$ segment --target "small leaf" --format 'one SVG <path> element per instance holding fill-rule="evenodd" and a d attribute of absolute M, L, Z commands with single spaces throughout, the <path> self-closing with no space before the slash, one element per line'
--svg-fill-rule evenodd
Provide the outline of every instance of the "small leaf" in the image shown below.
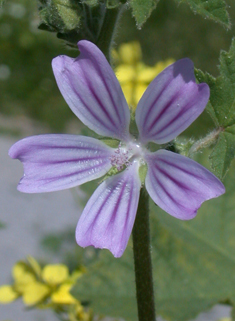
<path fill-rule="evenodd" d="M 151 14 L 154 8 L 155 9 L 157 4 L 159 0 L 130 0 L 130 6 L 132 9 L 132 13 L 135 18 L 137 25 L 138 28 L 140 29 L 142 26 L 144 24 Z"/>
<path fill-rule="evenodd" d="M 206 19 L 206 18 L 211 19 L 221 24 L 227 28 L 231 28 L 231 25 L 229 17 L 227 10 L 227 6 L 224 0 L 175 0 L 179 3 L 183 2 L 188 4 L 195 14 L 196 13 L 197 13 L 201 15 Z"/>
<path fill-rule="evenodd" d="M 231 164 L 231 161 L 234 159 L 235 155 L 235 135 L 225 131 L 220 134 L 219 137 L 218 141 L 210 156 L 212 167 L 215 171 L 215 173 L 218 177 L 222 179 L 226 174 Z"/>

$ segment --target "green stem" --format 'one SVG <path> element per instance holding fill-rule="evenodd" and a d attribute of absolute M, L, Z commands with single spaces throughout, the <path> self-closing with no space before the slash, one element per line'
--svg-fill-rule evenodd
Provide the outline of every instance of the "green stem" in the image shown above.
<path fill-rule="evenodd" d="M 220 127 L 214 130 L 205 137 L 201 139 L 200 139 L 193 144 L 190 149 L 188 155 L 190 157 L 195 153 L 196 153 L 205 148 L 208 147 L 216 142 L 219 136 L 219 134 L 224 130 L 222 129 L 224 128 Z"/>
<path fill-rule="evenodd" d="M 146 188 L 142 188 L 140 193 L 140 197 L 138 207 L 137 214 L 132 234 L 133 236 L 133 241 L 134 263 L 135 267 L 136 289 L 137 300 L 139 321 L 155 321 L 154 293 L 153 287 L 152 268 L 150 248 L 150 239 L 149 216 L 149 197 L 145 189 Z"/>
<path fill-rule="evenodd" d="M 120 6 L 110 9 L 106 9 L 106 11 L 104 19 L 100 33 L 96 44 L 104 54 L 109 63 L 111 63 L 111 54 L 110 56 L 112 42 L 115 34 L 115 32 L 120 15 L 124 7 L 124 5 L 118 5 Z"/>

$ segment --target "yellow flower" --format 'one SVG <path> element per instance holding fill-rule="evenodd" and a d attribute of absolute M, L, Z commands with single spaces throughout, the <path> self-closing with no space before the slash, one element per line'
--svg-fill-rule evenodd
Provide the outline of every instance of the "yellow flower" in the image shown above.
<path fill-rule="evenodd" d="M 115 71 L 117 77 L 120 83 L 125 96 L 128 103 L 131 108 L 135 109 L 138 102 L 149 84 L 161 71 L 174 62 L 173 58 L 162 62 L 158 62 L 155 66 L 147 66 L 141 61 L 142 55 L 140 46 L 138 42 L 133 42 L 129 43 L 120 45 L 118 52 L 115 52 L 114 57 L 119 63 Z"/>
<path fill-rule="evenodd" d="M 52 265 L 47 265 L 43 268 L 42 273 L 42 277 L 44 281 L 50 284 L 54 285 L 62 283 L 68 279 L 69 275 L 69 271 L 67 266 L 62 264 L 56 264 Z"/>
<path fill-rule="evenodd" d="M 19 294 L 14 290 L 12 286 L 8 285 L 4 285 L 0 287 L 0 303 L 5 303 L 3 304 L 9 303 L 13 301 L 19 297 Z"/>
<path fill-rule="evenodd" d="M 53 303 L 60 304 L 73 304 L 78 302 L 70 293 L 70 289 L 72 288 L 73 284 L 65 283 L 60 286 L 57 291 L 56 291 L 51 295 L 51 299 Z"/>
<path fill-rule="evenodd" d="M 17 292 L 22 293 L 24 290 L 26 285 L 36 281 L 36 277 L 32 270 L 29 267 L 25 262 L 19 261 L 13 267 L 12 272 L 13 278 L 15 282 L 14 287 Z"/>
<path fill-rule="evenodd" d="M 119 58 L 122 63 L 129 65 L 133 65 L 140 61 L 142 58 L 142 53 L 141 48 L 139 42 L 135 41 L 127 43 L 124 43 L 119 46 L 118 53 Z"/>
<path fill-rule="evenodd" d="M 23 291 L 22 297 L 23 301 L 26 305 L 32 305 L 36 304 L 40 302 L 47 297 L 50 293 L 51 292 L 50 288 L 46 285 L 42 283 L 36 281 L 26 285 Z"/>
<path fill-rule="evenodd" d="M 9 303 L 21 296 L 25 305 L 30 305 L 36 308 L 51 308 L 58 312 L 58 309 L 64 313 L 66 313 L 70 321 L 91 321 L 91 313 L 85 311 L 79 300 L 72 296 L 70 292 L 71 289 L 79 277 L 86 272 L 85 268 L 81 267 L 70 274 L 67 266 L 62 264 L 47 265 L 42 269 L 36 260 L 32 257 L 28 257 L 27 262 L 19 261 L 13 266 L 12 273 L 14 281 L 13 285 L 4 285 L 0 287 L 0 303 Z"/>

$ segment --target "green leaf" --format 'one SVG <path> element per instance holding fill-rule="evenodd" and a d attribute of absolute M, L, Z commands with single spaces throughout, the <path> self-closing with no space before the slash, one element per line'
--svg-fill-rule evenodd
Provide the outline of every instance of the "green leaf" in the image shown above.
<path fill-rule="evenodd" d="M 99 260 L 92 266 L 88 268 L 88 273 L 81 277 L 72 291 L 73 295 L 81 300 L 89 303 L 96 314 L 98 313 L 114 317 L 123 317 L 127 320 L 137 320 L 137 309 L 135 299 L 135 287 L 131 248 L 128 247 L 121 259 L 115 259 L 109 251 L 105 250 L 100 251 Z"/>
<path fill-rule="evenodd" d="M 201 70 L 195 70 L 196 77 L 200 83 L 205 82 L 209 84 L 210 90 L 210 99 L 209 114 L 213 113 L 213 119 L 216 125 L 220 126 L 224 128 L 235 124 L 235 38 L 233 38 L 231 46 L 229 52 L 221 51 L 220 58 L 220 67 L 219 65 L 220 74 L 216 79 L 207 73 L 204 74 Z"/>
<path fill-rule="evenodd" d="M 158 215 L 155 219 L 154 242 L 159 249 L 159 251 L 153 253 L 158 257 L 153 260 L 160 261 L 158 272 L 161 276 L 160 280 L 163 284 L 160 286 L 161 292 L 158 301 L 160 312 L 167 319 L 176 321 L 178 320 L 185 321 L 194 317 L 196 312 L 209 307 L 219 302 L 233 299 L 235 294 L 235 276 L 233 271 L 235 264 L 235 237 L 234 233 L 235 223 L 234 209 L 235 203 L 235 195 L 234 186 L 235 172 L 233 167 L 232 174 L 225 179 L 226 193 L 222 196 L 204 203 L 195 219 L 190 221 L 182 221 L 175 219 L 158 209 Z M 161 303 L 161 296 L 165 297 L 166 303 Z"/>
<path fill-rule="evenodd" d="M 227 28 L 231 28 L 231 25 L 229 17 L 227 10 L 227 6 L 224 0 L 175 0 L 179 3 L 187 3 L 193 11 L 195 13 L 197 13 L 201 15 L 206 19 L 206 18 L 211 19 L 221 24 Z"/>
<path fill-rule="evenodd" d="M 226 174 L 231 164 L 231 163 L 235 156 L 235 135 L 226 131 L 230 129 L 228 127 L 225 132 L 221 132 L 217 143 L 210 156 L 210 157 L 212 164 L 213 169 L 214 167 L 215 173 L 218 177 L 223 178 Z"/>
<path fill-rule="evenodd" d="M 234 37 L 229 52 L 222 51 L 220 57 L 220 67 L 219 65 L 220 74 L 216 79 L 210 75 L 199 70 L 196 70 L 195 74 L 199 82 L 206 82 L 210 88 L 210 101 L 207 107 L 207 110 L 215 124 L 217 128 L 220 128 L 220 133 L 216 144 L 210 157 L 211 161 L 211 165 L 219 179 L 223 179 L 226 174 L 235 155 L 234 145 L 235 141 L 235 39 Z"/>
<path fill-rule="evenodd" d="M 132 9 L 132 13 L 136 21 L 137 25 L 138 28 L 140 29 L 149 17 L 152 14 L 150 13 L 155 9 L 157 4 L 159 0 L 130 0 L 129 4 Z"/>
<path fill-rule="evenodd" d="M 153 205 L 152 206 L 151 233 L 152 237 L 152 253 L 155 287 L 156 314 L 163 316 L 166 320 L 175 321 L 186 321 L 195 317 L 199 313 L 222 301 L 228 300 L 232 301 L 235 296 L 235 232 L 235 218 L 234 214 L 235 200 L 234 182 L 235 178 L 235 171 L 225 179 L 226 194 L 218 198 L 204 203 L 195 219 L 190 221 L 179 221 Z M 99 260 L 88 269 L 88 273 L 78 280 L 77 284 L 73 290 L 73 294 L 80 300 L 89 302 L 96 313 L 100 313 L 115 317 L 122 317 L 129 321 L 137 320 L 136 311 L 134 276 L 132 251 L 130 244 L 121 259 L 116 259 L 106 250 L 101 250 Z"/>

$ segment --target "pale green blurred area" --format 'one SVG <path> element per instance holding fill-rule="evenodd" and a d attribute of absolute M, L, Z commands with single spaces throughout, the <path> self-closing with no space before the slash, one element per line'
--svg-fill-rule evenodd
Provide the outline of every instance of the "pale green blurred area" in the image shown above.
<path fill-rule="evenodd" d="M 60 132 L 67 131 L 69 122 L 75 122 L 75 126 L 79 127 L 79 123 L 66 104 L 60 94 L 55 82 L 51 67 L 51 59 L 60 54 L 65 54 L 76 57 L 78 51 L 68 48 L 63 41 L 56 38 L 55 34 L 36 29 L 39 23 L 36 1 L 32 0 L 7 0 L 0 11 L 0 113 L 4 115 L 18 117 L 19 121 L 23 117 L 29 117 L 47 125 L 46 131 Z M 229 31 L 210 20 L 206 20 L 192 12 L 187 5 L 177 6 L 173 0 L 165 1 L 161 0 L 156 9 L 141 31 L 136 29 L 134 20 L 131 16 L 130 11 L 126 11 L 122 17 L 115 42 L 117 46 L 121 43 L 136 40 L 140 42 L 143 53 L 143 59 L 146 64 L 153 65 L 157 62 L 171 58 L 176 60 L 187 56 L 192 59 L 197 67 L 217 75 L 217 69 L 219 53 L 221 49 L 228 51 L 235 28 Z M 235 7 L 232 0 L 227 0 L 228 8 L 232 21 L 235 21 Z M 6 130 L 17 135 L 17 128 L 8 126 Z M 6 128 L 0 124 L 0 132 L 5 132 Z"/>
<path fill-rule="evenodd" d="M 63 100 L 55 82 L 51 67 L 51 60 L 56 56 L 60 54 L 74 55 L 71 50 L 67 49 L 64 43 L 56 38 L 55 34 L 37 30 L 39 19 L 37 13 L 36 1 L 23 0 L 19 2 L 10 0 L 5 2 L 0 12 L 0 113 L 7 115 L 27 116 L 50 125 L 54 132 L 63 130 L 66 121 L 73 117 L 72 113 Z"/>

